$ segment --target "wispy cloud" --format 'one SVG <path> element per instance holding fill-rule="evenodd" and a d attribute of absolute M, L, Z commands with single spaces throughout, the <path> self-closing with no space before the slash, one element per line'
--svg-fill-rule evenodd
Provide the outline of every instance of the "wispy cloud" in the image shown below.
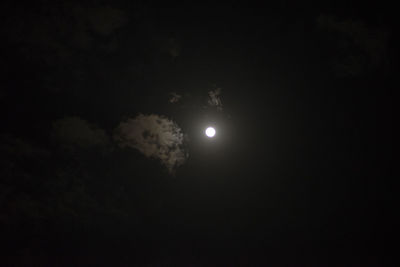
<path fill-rule="evenodd" d="M 170 94 L 169 101 L 171 103 L 175 103 L 179 102 L 182 97 L 182 95 L 180 95 L 175 92 L 171 92 Z"/>
<path fill-rule="evenodd" d="M 216 108 L 221 111 L 222 109 L 222 104 L 220 96 L 221 94 L 222 89 L 221 88 L 217 88 L 214 90 L 212 90 L 208 92 L 209 97 L 208 102 L 209 105 Z"/>

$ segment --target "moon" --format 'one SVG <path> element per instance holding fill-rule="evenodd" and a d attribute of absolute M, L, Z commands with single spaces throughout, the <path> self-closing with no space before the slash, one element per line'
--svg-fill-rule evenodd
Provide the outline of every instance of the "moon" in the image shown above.
<path fill-rule="evenodd" d="M 206 136 L 208 136 L 210 138 L 214 137 L 216 133 L 216 130 L 212 127 L 208 127 L 205 131 Z"/>

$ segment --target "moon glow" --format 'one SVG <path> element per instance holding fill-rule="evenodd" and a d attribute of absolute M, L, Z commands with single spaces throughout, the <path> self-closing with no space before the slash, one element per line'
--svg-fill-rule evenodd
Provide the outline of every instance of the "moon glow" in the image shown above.
<path fill-rule="evenodd" d="M 212 127 L 208 127 L 205 131 L 206 136 L 210 138 L 214 137 L 216 133 L 215 129 Z"/>

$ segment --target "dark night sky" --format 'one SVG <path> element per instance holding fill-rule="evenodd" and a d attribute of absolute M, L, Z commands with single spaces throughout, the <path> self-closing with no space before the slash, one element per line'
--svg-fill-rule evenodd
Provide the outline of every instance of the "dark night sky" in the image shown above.
<path fill-rule="evenodd" d="M 394 180 L 392 171 L 393 115 L 394 84 L 398 57 L 393 8 L 382 2 L 325 1 L 317 5 L 310 2 L 282 1 L 278 4 L 246 7 L 239 3 L 224 5 L 197 3 L 159 6 L 152 2 L 114 1 L 57 1 L 41 0 L 26 4 L 5 1 L 0 4 L 2 45 L 0 100 L 0 234 L 3 247 L 0 266 L 267 266 L 394 266 L 392 255 L 396 249 L 389 244 L 394 238 Z M 215 126 L 218 135 L 211 140 L 203 135 L 207 125 Z"/>

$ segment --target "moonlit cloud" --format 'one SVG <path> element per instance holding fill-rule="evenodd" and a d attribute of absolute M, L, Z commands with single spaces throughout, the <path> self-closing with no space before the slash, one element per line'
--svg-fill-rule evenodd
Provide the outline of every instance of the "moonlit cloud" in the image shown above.
<path fill-rule="evenodd" d="M 182 96 L 176 93 L 177 92 L 172 92 L 170 93 L 169 102 L 171 103 L 175 103 L 179 102 L 182 97 Z"/>
<path fill-rule="evenodd" d="M 120 147 L 130 147 L 138 150 L 147 157 L 157 159 L 167 168 L 170 173 L 174 173 L 175 169 L 184 163 L 188 157 L 183 147 L 184 143 L 184 137 L 182 131 L 176 123 L 163 116 L 153 114 L 149 115 L 139 114 L 138 116 L 120 123 L 115 132 L 114 138 L 118 143 Z"/>
<path fill-rule="evenodd" d="M 221 88 L 217 88 L 214 90 L 212 90 L 208 92 L 209 97 L 208 102 L 209 105 L 215 107 L 219 110 L 222 110 L 222 104 L 220 96 L 221 94 Z"/>

